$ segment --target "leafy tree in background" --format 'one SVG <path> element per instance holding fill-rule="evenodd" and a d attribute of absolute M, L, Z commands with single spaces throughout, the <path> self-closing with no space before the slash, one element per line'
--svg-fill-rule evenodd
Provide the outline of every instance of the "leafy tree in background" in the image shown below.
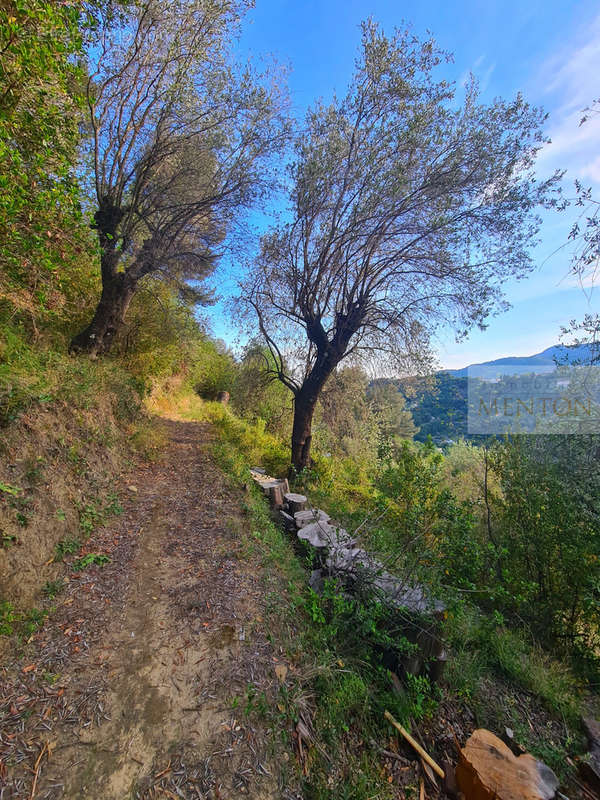
<path fill-rule="evenodd" d="M 597 467 L 600 443 L 597 436 L 538 435 L 514 437 L 496 450 L 495 470 L 500 477 L 503 499 L 497 526 L 504 550 L 502 586 L 506 608 L 528 621 L 539 636 L 547 641 L 557 640 L 566 646 L 585 645 L 591 651 L 597 648 L 600 617 L 600 485 Z"/>
<path fill-rule="evenodd" d="M 289 422 L 291 407 L 291 396 L 286 387 L 274 378 L 272 371 L 274 363 L 268 348 L 257 339 L 250 341 L 245 348 L 240 362 L 237 367 L 232 393 L 232 403 L 239 414 L 245 418 L 257 422 L 262 419 L 269 431 L 289 434 Z"/>
<path fill-rule="evenodd" d="M 82 89 L 84 73 L 77 63 L 82 48 L 81 31 L 87 22 L 82 3 L 39 0 L 14 1 L 4 0 L 0 8 L 0 320 L 25 324 L 28 332 L 37 333 L 39 325 L 52 320 L 62 320 L 80 309 L 96 286 L 91 267 L 95 254 L 92 237 L 81 213 L 78 185 L 74 173 L 82 112 Z"/>
<path fill-rule="evenodd" d="M 528 250 L 535 240 L 539 221 L 534 210 L 540 203 L 551 202 L 558 175 L 540 183 L 533 173 L 535 157 L 544 140 L 541 131 L 544 113 L 528 106 L 520 96 L 509 102 L 480 103 L 476 86 L 471 82 L 460 105 L 452 85 L 434 79 L 433 71 L 445 58 L 432 41 L 421 41 L 405 30 L 388 39 L 372 21 L 363 24 L 362 49 L 347 95 L 311 109 L 297 143 L 291 174 L 292 222 L 277 227 L 263 238 L 261 251 L 243 288 L 243 304 L 255 318 L 277 365 L 276 372 L 295 397 L 290 461 L 298 472 L 309 464 L 313 417 L 318 398 L 328 378 L 344 358 L 390 359 L 397 370 L 423 362 L 429 336 L 438 324 L 451 324 L 462 333 L 501 306 L 501 285 L 510 275 L 524 275 L 532 265 Z"/>
<path fill-rule="evenodd" d="M 363 459 L 374 462 L 376 457 L 378 440 L 378 420 L 368 400 L 367 393 L 369 380 L 367 374 L 359 366 L 347 366 L 335 370 L 328 379 L 320 396 L 315 416 L 315 428 L 318 432 L 320 448 L 338 456 L 348 456 L 358 460 Z"/>
<path fill-rule="evenodd" d="M 200 301 L 207 298 L 199 282 L 214 269 L 216 249 L 236 223 L 242 210 L 251 207 L 263 194 L 268 184 L 267 160 L 282 143 L 286 133 L 282 92 L 273 75 L 264 80 L 249 68 L 240 71 L 231 65 L 228 49 L 248 3 L 244 0 L 177 0 L 165 4 L 156 0 L 133 0 L 119 8 L 109 4 L 97 12 L 95 33 L 90 44 L 90 74 L 86 94 L 92 132 L 90 154 L 93 169 L 93 190 L 97 201 L 94 218 L 100 249 L 102 293 L 91 323 L 72 340 L 71 349 L 97 355 L 108 351 L 143 276 L 159 274 L 188 297 Z"/>
<path fill-rule="evenodd" d="M 375 381 L 368 387 L 367 396 L 378 421 L 380 442 L 379 451 L 382 457 L 393 447 L 398 446 L 402 440 L 412 439 L 419 430 L 414 423 L 411 412 L 405 408 L 406 401 L 394 383 L 384 380 Z"/>

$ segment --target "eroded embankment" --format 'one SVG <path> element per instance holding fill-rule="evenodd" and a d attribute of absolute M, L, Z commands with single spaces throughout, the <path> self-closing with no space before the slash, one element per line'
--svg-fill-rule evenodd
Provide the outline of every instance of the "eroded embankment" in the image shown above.
<path fill-rule="evenodd" d="M 47 407 L 33 406 L 8 427 L 0 430 L 0 532 L 2 539 L 0 550 L 0 601 L 8 602 L 23 610 L 38 602 L 42 585 L 56 578 L 60 570 L 53 560 L 58 542 L 83 542 L 94 526 L 118 507 L 119 476 L 128 463 L 131 452 L 126 429 L 133 415 L 124 415 L 117 421 L 115 409 L 119 399 L 107 394 L 96 399 L 92 407 L 79 409 L 60 403 Z"/>

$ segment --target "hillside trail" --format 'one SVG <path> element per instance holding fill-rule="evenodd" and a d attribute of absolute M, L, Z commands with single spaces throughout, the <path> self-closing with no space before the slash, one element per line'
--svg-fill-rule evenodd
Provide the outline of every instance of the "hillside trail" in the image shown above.
<path fill-rule="evenodd" d="M 67 591 L 56 599 L 57 608 L 20 657 L 0 671 L 0 798 L 119 800 L 134 798 L 292 798 L 297 796 L 283 787 L 279 763 L 285 763 L 268 734 L 246 711 L 256 695 L 273 697 L 279 689 L 275 666 L 283 660 L 269 641 L 261 615 L 263 588 L 259 567 L 243 548 L 242 492 L 231 488 L 211 456 L 212 430 L 209 424 L 164 420 L 170 444 L 157 464 L 142 464 L 126 477 L 123 514 L 92 535 L 84 551 L 107 554 L 111 563 L 70 573 Z"/>

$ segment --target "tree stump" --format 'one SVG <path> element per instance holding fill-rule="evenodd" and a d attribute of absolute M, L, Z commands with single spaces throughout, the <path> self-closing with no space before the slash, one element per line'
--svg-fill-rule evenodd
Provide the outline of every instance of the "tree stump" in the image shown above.
<path fill-rule="evenodd" d="M 305 510 L 307 502 L 307 497 L 303 495 L 295 493 L 286 493 L 284 497 L 288 505 L 289 512 L 293 517 L 295 513 Z"/>
<path fill-rule="evenodd" d="M 307 510 L 296 512 L 294 516 L 298 528 L 301 528 L 314 522 L 329 522 L 330 516 L 325 512 L 319 509 L 307 509 Z"/>
<path fill-rule="evenodd" d="M 277 485 L 270 487 L 269 491 L 269 495 L 272 508 L 279 509 L 283 508 L 284 504 L 284 487 L 282 482 L 278 482 Z"/>

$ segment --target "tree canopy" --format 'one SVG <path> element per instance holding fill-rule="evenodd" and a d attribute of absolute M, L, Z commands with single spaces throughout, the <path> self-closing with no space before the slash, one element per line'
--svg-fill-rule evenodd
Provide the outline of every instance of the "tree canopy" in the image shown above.
<path fill-rule="evenodd" d="M 298 469 L 308 464 L 312 412 L 324 383 L 340 361 L 350 357 L 389 358 L 398 370 L 422 361 L 430 335 L 438 325 L 452 325 L 460 335 L 474 325 L 483 326 L 487 316 L 502 305 L 502 283 L 510 276 L 523 276 L 532 266 L 529 249 L 535 241 L 539 222 L 535 209 L 542 203 L 551 203 L 558 174 L 540 182 L 533 173 L 536 154 L 543 144 L 543 111 L 529 106 L 520 95 L 510 101 L 480 102 L 475 81 L 469 82 L 461 99 L 455 87 L 434 75 L 437 66 L 448 58 L 431 40 L 421 41 L 406 29 L 388 38 L 373 22 L 365 22 L 362 29 L 362 48 L 346 95 L 310 109 L 304 130 L 297 136 L 294 161 L 290 168 L 290 221 L 273 228 L 262 240 L 261 250 L 243 287 L 243 304 L 255 314 L 261 332 L 278 363 L 279 378 L 295 393 L 295 420 L 291 459 Z M 284 369 L 284 357 L 295 369 Z"/>
<path fill-rule="evenodd" d="M 275 76 L 259 76 L 250 66 L 240 70 L 231 62 L 230 43 L 247 4 L 244 0 L 224 2 L 209 0 L 180 0 L 166 4 L 151 0 L 136 0 L 116 9 L 111 5 L 99 10 L 90 51 L 91 61 L 87 97 L 92 135 L 90 150 L 96 206 L 94 218 L 101 250 L 102 296 L 92 323 L 73 341 L 73 349 L 99 353 L 108 350 L 140 279 L 156 271 L 188 294 L 202 295 L 195 283 L 213 270 L 216 249 L 245 210 L 260 198 L 268 184 L 267 161 L 286 134 L 283 93 Z"/>

